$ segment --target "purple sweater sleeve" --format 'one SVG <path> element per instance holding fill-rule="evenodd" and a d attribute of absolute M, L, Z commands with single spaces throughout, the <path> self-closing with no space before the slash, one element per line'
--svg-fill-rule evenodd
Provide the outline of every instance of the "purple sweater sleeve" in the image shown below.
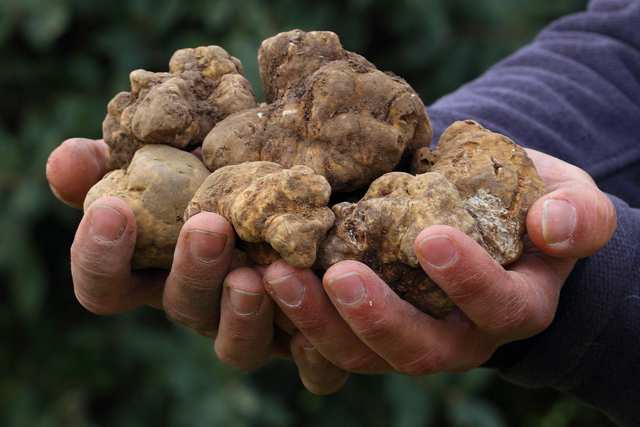
<path fill-rule="evenodd" d="M 640 426 L 640 62 L 640 0 L 592 0 L 587 11 L 561 19 L 548 27 L 529 45 L 487 71 L 484 75 L 427 108 L 434 126 L 435 142 L 446 126 L 456 120 L 474 119 L 493 131 L 505 134 L 520 144 L 555 156 L 585 169 L 610 196 L 617 210 L 618 226 L 610 243 L 598 253 L 578 263 L 563 288 L 556 316 L 551 326 L 535 337 L 505 345 L 497 351 L 487 365 L 497 367 L 504 377 L 524 385 L 553 387 L 564 391 L 582 401 L 600 409 L 622 426 Z"/>

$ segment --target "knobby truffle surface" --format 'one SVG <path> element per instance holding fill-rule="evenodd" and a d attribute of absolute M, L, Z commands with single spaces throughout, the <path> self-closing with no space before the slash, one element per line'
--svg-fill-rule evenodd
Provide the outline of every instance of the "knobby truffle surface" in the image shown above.
<path fill-rule="evenodd" d="M 182 149 L 190 149 L 200 144 L 215 124 L 232 113 L 257 106 L 253 89 L 244 76 L 241 63 L 217 45 L 176 51 L 170 60 L 168 73 L 156 73 L 143 70 L 133 71 L 130 75 L 132 91 L 119 93 L 108 105 L 108 112 L 103 124 L 103 136 L 109 147 L 107 155 L 110 169 L 126 168 L 136 150 L 147 144 L 165 144 Z"/>
<path fill-rule="evenodd" d="M 475 121 L 469 120 L 456 122 L 446 129 L 433 153 L 436 161 L 425 170 L 440 173 L 458 188 L 466 210 L 473 216 L 483 237 L 485 249 L 502 265 L 506 265 L 516 260 L 521 254 L 523 247 L 522 239 L 526 231 L 526 215 L 531 205 L 546 192 L 544 181 L 538 175 L 534 165 L 524 149 L 505 136 L 488 130 Z M 415 152 L 413 164 L 417 163 L 416 158 L 422 154 Z"/>
<path fill-rule="evenodd" d="M 403 298 L 421 310 L 437 317 L 443 317 L 454 307 L 454 303 L 437 287 L 420 267 L 414 249 L 415 239 L 424 228 L 434 225 L 449 225 L 463 231 L 481 245 L 503 266 L 519 258 L 523 248 L 522 238 L 526 231 L 526 215 L 530 206 L 545 193 L 545 186 L 525 150 L 503 135 L 491 132 L 476 122 L 468 120 L 453 123 L 443 134 L 435 151 L 425 147 L 416 150 L 412 160 L 412 171 L 416 176 L 400 172 L 388 173 L 372 183 L 364 197 L 356 203 L 343 202 L 332 207 L 337 217 L 334 226 L 321 246 L 318 263 L 325 269 L 337 262 L 348 259 L 360 261 L 368 265 Z"/>
<path fill-rule="evenodd" d="M 148 145 L 138 150 L 126 170 L 120 169 L 110 172 L 89 191 L 84 202 L 85 211 L 97 198 L 113 196 L 121 198 L 131 207 L 135 216 L 137 229 L 136 244 L 131 262 L 132 270 L 152 267 L 167 269 L 171 268 L 175 246 L 183 223 L 183 212 L 194 194 L 210 173 L 201 161 L 190 153 L 165 145 Z"/>
<path fill-rule="evenodd" d="M 401 297 L 423 311 L 437 317 L 443 317 L 455 306 L 446 295 L 421 269 L 414 248 L 415 238 L 425 227 L 441 224 L 456 227 L 481 244 L 482 238 L 476 229 L 476 222 L 465 209 L 456 188 L 439 173 L 427 173 L 416 176 L 401 172 L 391 172 L 374 181 L 363 198 L 356 203 L 344 202 L 332 207 L 336 217 L 335 224 L 322 244 L 318 259 L 320 265 L 325 269 L 342 260 L 355 260 L 365 263 L 383 279 Z"/>
<path fill-rule="evenodd" d="M 218 46 L 178 50 L 171 59 L 168 73 L 131 72 L 132 91 L 119 93 L 109 104 L 103 128 L 110 168 L 128 168 L 110 173 L 89 192 L 84 207 L 100 196 L 115 195 L 131 204 L 139 226 L 133 262 L 134 268 L 169 267 L 182 222 L 201 211 L 216 212 L 231 221 L 239 237 L 239 249 L 257 264 L 267 265 L 281 257 L 297 268 L 327 268 L 343 259 L 358 260 L 368 265 L 405 300 L 435 317 L 444 317 L 455 305 L 421 269 L 414 250 L 415 238 L 425 227 L 442 224 L 456 227 L 478 242 L 503 266 L 515 261 L 522 253 L 527 211 L 546 189 L 526 151 L 505 136 L 491 132 L 472 120 L 455 122 L 443 134 L 434 152 L 429 149 L 433 130 L 424 106 L 416 92 L 402 78 L 380 71 L 362 56 L 344 50 L 334 32 L 293 30 L 264 40 L 257 55 L 267 103 L 258 106 L 251 86 L 243 76 L 241 63 Z M 327 206 L 333 191 L 341 201 L 360 193 L 370 186 L 362 200 Z M 201 144 L 205 166 L 186 151 Z M 410 160 L 411 174 L 391 171 L 405 169 Z"/>
<path fill-rule="evenodd" d="M 319 243 L 333 223 L 334 215 L 327 205 L 332 190 L 325 178 L 315 174 L 309 167 L 298 165 L 288 169 L 273 162 L 257 161 L 222 167 L 211 174 L 196 193 L 184 212 L 185 220 L 201 211 L 214 212 L 221 215 L 231 222 L 240 238 L 244 241 L 247 254 L 259 264 L 268 265 L 280 256 L 294 266 L 300 268 L 308 268 L 314 264 Z"/>
<path fill-rule="evenodd" d="M 344 50 L 337 36 L 330 32 L 306 32 L 295 30 L 265 40 L 260 47 L 258 58 L 267 104 L 230 115 L 211 130 L 203 142 L 203 156 L 205 163 L 212 171 L 224 166 L 251 161 L 271 161 L 289 168 L 295 165 L 306 165 L 327 179 L 334 192 L 345 192 L 365 187 L 381 175 L 394 169 L 404 155 L 408 158 L 417 148 L 429 145 L 432 137 L 431 125 L 424 106 L 416 92 L 402 79 L 390 73 L 383 73 L 361 56 Z"/>

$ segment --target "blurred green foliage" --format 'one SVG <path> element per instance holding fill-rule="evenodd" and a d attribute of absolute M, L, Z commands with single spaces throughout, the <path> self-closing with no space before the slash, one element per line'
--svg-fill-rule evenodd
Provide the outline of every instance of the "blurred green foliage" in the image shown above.
<path fill-rule="evenodd" d="M 165 72 L 171 54 L 179 48 L 218 44 L 240 59 L 260 99 L 262 95 L 257 66 L 257 51 L 261 40 L 290 29 L 335 31 L 347 49 L 362 54 L 383 70 L 389 70 L 406 78 L 428 103 L 453 90 L 532 39 L 541 28 L 555 18 L 585 8 L 585 0 L 334 0 L 322 2 L 307 0 L 190 0 L 0 0 L 0 425 L 9 427 L 38 426 L 313 426 L 336 425 L 363 426 L 456 426 L 496 427 L 518 425 L 529 427 L 607 426 L 605 417 L 555 392 L 526 390 L 500 381 L 493 371 L 479 369 L 463 375 L 444 374 L 421 378 L 387 375 L 374 377 L 353 375 L 341 392 L 321 398 L 303 390 L 293 364 L 275 360 L 250 375 L 234 371 L 217 361 L 210 341 L 167 322 L 161 312 L 143 307 L 125 314 L 102 318 L 88 313 L 75 301 L 69 270 L 69 248 L 81 214 L 57 201 L 49 190 L 44 173 L 47 156 L 64 139 L 75 136 L 99 138 L 107 103 L 117 92 L 130 89 L 128 75 L 136 68 Z"/>

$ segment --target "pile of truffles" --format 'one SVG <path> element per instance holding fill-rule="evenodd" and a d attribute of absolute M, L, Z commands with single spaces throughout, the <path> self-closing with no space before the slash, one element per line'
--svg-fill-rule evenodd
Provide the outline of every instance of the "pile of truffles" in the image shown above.
<path fill-rule="evenodd" d="M 334 33 L 293 30 L 263 41 L 258 56 L 266 103 L 258 105 L 239 61 L 217 46 L 180 50 L 170 59 L 170 73 L 152 73 L 140 69 L 131 73 L 132 92 L 119 93 L 110 103 L 103 127 L 109 165 L 113 170 L 89 192 L 84 206 L 103 196 L 119 196 L 133 208 L 139 226 L 132 268 L 170 268 L 177 236 L 184 221 L 202 211 L 219 213 L 230 221 L 238 234 L 238 249 L 256 264 L 267 265 L 281 257 L 297 268 L 314 268 L 319 274 L 341 260 L 359 260 L 367 265 L 404 299 L 433 317 L 444 317 L 455 305 L 420 268 L 414 249 L 415 236 L 428 226 L 442 224 L 456 227 L 478 242 L 503 266 L 512 262 L 521 255 L 527 210 L 546 190 L 526 152 L 504 135 L 493 133 L 471 120 L 455 122 L 444 132 L 435 150 L 431 151 L 432 128 L 424 106 L 417 93 L 400 77 L 380 71 L 362 56 L 344 50 Z M 202 160 L 188 152 L 201 145 Z"/>

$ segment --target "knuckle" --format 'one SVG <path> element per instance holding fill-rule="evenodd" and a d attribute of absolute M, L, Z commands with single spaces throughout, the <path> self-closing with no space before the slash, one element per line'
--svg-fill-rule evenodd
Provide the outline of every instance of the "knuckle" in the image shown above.
<path fill-rule="evenodd" d="M 343 371 L 336 367 L 329 365 L 329 367 L 313 372 L 313 373 L 301 370 L 300 375 L 306 389 L 312 393 L 319 395 L 325 395 L 334 393 L 341 389 L 346 381 L 349 373 Z"/>
<path fill-rule="evenodd" d="M 188 269 L 175 269 L 170 270 L 175 280 L 177 285 L 184 289 L 190 289 L 195 291 L 202 290 L 206 291 L 212 289 L 218 282 L 217 277 L 205 274 L 197 269 L 190 270 Z"/>
<path fill-rule="evenodd" d="M 393 326 L 384 314 L 382 317 L 375 318 L 371 317 L 367 319 L 363 319 L 363 322 L 359 326 L 356 333 L 366 342 L 374 343 L 382 341 L 386 341 L 389 337 L 389 333 Z"/>
<path fill-rule="evenodd" d="M 310 337 L 324 337 L 331 329 L 330 325 L 328 325 L 325 318 L 319 318 L 316 316 L 305 316 L 300 313 L 293 313 L 286 309 L 282 310 L 287 314 L 289 318 L 294 324 L 298 330 L 302 331 L 305 336 Z"/>
<path fill-rule="evenodd" d="M 255 370 L 266 364 L 269 359 L 268 355 L 262 352 L 256 352 L 248 351 L 243 347 L 237 348 L 226 343 L 223 345 L 218 345 L 218 341 L 216 341 L 215 350 L 217 356 L 220 361 L 226 365 L 238 370 L 245 372 L 250 372 Z"/>
<path fill-rule="evenodd" d="M 447 372 L 461 374 L 466 373 L 476 368 L 486 362 L 491 356 L 495 350 L 495 347 L 489 351 L 479 351 L 475 354 L 468 356 L 463 360 L 453 366 L 446 369 Z"/>
<path fill-rule="evenodd" d="M 84 277 L 88 280 L 102 279 L 107 276 L 108 271 L 108 264 L 103 257 L 96 253 L 87 251 L 76 242 L 74 242 L 71 247 L 70 254 L 72 269 L 75 267 L 79 276 Z"/>
<path fill-rule="evenodd" d="M 90 296 L 82 292 L 76 287 L 74 287 L 75 295 L 78 301 L 85 309 L 94 314 L 102 316 L 106 316 L 121 313 L 122 310 L 119 304 L 107 300 L 107 299 L 98 297 L 98 298 Z"/>
<path fill-rule="evenodd" d="M 538 321 L 540 315 L 523 292 L 514 291 L 508 294 L 503 300 L 499 302 L 499 308 L 493 311 L 494 315 L 486 326 L 486 332 L 498 336 L 504 336 L 516 334 L 520 334 L 531 328 L 532 324 Z"/>
<path fill-rule="evenodd" d="M 103 315 L 112 315 L 123 311 L 119 300 L 118 295 L 113 295 L 112 278 L 105 272 L 103 267 L 99 263 L 76 257 L 74 262 L 72 259 L 72 278 L 74 285 L 74 291 L 77 299 L 83 307 L 94 314 Z"/>
<path fill-rule="evenodd" d="M 418 356 L 414 356 L 394 366 L 398 371 L 405 375 L 414 377 L 430 375 L 444 371 L 446 368 L 445 358 L 440 349 L 436 349 L 434 348 Z"/>
<path fill-rule="evenodd" d="M 365 374 L 376 373 L 379 371 L 378 367 L 380 358 L 377 354 L 370 350 L 364 352 L 360 351 L 354 354 L 343 355 L 339 363 L 335 364 L 344 371 Z"/>
<path fill-rule="evenodd" d="M 430 352 L 430 353 L 415 359 L 411 361 L 405 362 L 396 368 L 400 372 L 405 375 L 414 377 L 430 375 L 441 372 L 445 369 L 441 368 L 444 364 L 441 356 Z"/>
<path fill-rule="evenodd" d="M 446 293 L 450 298 L 460 304 L 464 304 L 471 301 L 475 301 L 482 297 L 486 292 L 487 282 L 481 273 L 477 272 L 466 274 L 463 272 L 458 280 L 446 287 Z"/>
<path fill-rule="evenodd" d="M 186 310 L 179 308 L 174 304 L 172 305 L 165 305 L 165 315 L 171 322 L 188 327 L 190 329 L 199 333 L 210 333 L 216 330 L 219 322 L 219 312 L 216 310 L 212 310 L 204 315 L 200 315 L 190 310 Z"/>
<path fill-rule="evenodd" d="M 190 308 L 186 312 L 209 313 L 216 311 L 215 306 L 219 308 L 222 288 L 220 283 L 214 279 L 198 276 L 186 275 L 181 272 L 173 269 L 170 276 L 169 284 L 173 290 L 170 294 L 172 296 L 165 298 L 165 302 L 168 307 L 173 308 L 179 305 Z"/>
<path fill-rule="evenodd" d="M 548 328 L 551 324 L 555 316 L 555 310 L 549 310 L 540 309 L 538 310 L 531 310 L 523 323 L 527 325 L 527 336 L 532 336 L 537 334 L 543 331 Z"/>

